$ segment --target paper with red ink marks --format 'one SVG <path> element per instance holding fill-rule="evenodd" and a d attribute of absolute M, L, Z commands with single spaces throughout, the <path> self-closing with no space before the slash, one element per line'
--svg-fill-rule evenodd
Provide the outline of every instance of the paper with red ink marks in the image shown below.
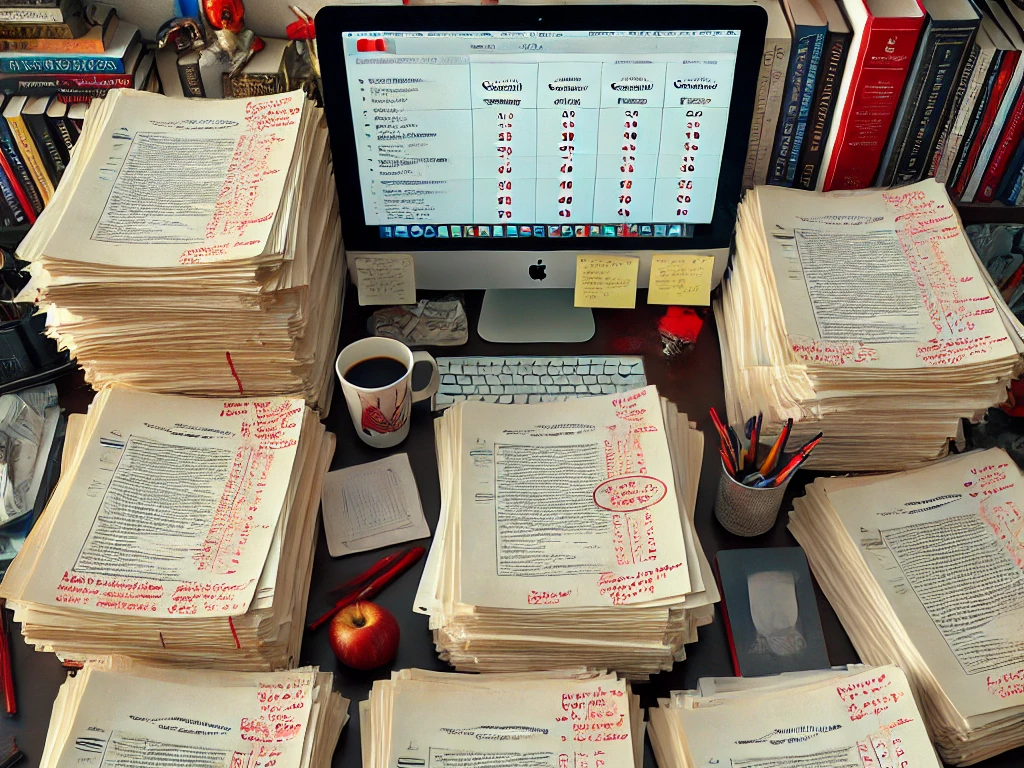
<path fill-rule="evenodd" d="M 896 665 L 801 673 L 738 681 L 733 691 L 700 695 L 683 692 L 674 693 L 670 704 L 651 710 L 651 732 L 661 738 L 667 718 L 678 719 L 693 766 L 728 765 L 756 768 L 831 768 L 835 766 L 866 768 L 941 768 L 904 673 Z"/>
<path fill-rule="evenodd" d="M 679 598 L 704 585 L 691 582 L 670 451 L 661 401 L 654 386 L 625 393 L 515 408 L 473 402 L 465 404 L 462 420 L 460 601 L 469 605 L 511 608 L 557 605 L 561 607 L 624 605 Z"/>
<path fill-rule="evenodd" d="M 772 275 L 793 361 L 814 368 L 932 368 L 1005 359 L 1016 354 L 992 295 L 948 196 L 940 185 L 930 180 L 898 189 L 803 196 L 795 206 L 790 192 L 771 187 L 758 188 L 757 197 L 767 239 Z"/>
<path fill-rule="evenodd" d="M 117 91 L 90 120 L 98 144 L 74 175 L 74 189 L 42 250 L 51 258 L 141 269 L 176 268 L 256 257 L 280 244 L 272 236 L 287 185 L 294 184 L 292 164 L 304 131 L 305 95 L 300 91 L 246 99 L 181 101 L 142 92 Z"/>
<path fill-rule="evenodd" d="M 98 420 L 74 467 L 64 470 L 72 485 L 54 502 L 61 535 L 49 537 L 22 597 L 27 601 L 94 612 L 162 618 L 241 615 L 247 611 L 266 562 L 290 484 L 304 412 L 304 402 L 287 398 L 231 399 L 186 398 L 114 388 L 97 395 Z"/>
<path fill-rule="evenodd" d="M 298 768 L 302 765 L 316 694 L 317 672 L 304 670 L 274 673 L 185 672 L 134 668 L 128 674 L 86 667 L 76 684 L 84 687 L 65 746 L 54 756 L 56 768 L 99 768 L 139 764 L 140 754 L 149 758 L 144 764 L 217 766 L 223 768 Z"/>
<path fill-rule="evenodd" d="M 442 682 L 402 679 L 388 681 L 393 688 L 389 765 L 421 765 L 415 760 L 429 758 L 428 766 L 509 766 L 588 768 L 623 768 L 634 765 L 634 749 L 630 715 L 630 693 L 625 683 L 613 677 L 595 680 L 496 680 L 489 683 L 486 677 L 448 675 Z M 468 682 L 461 684 L 454 677 L 466 677 Z"/>
<path fill-rule="evenodd" d="M 994 713 L 1016 704 L 1024 704 L 1024 522 L 1024 478 L 1016 464 L 999 448 L 954 456 L 919 470 L 874 478 L 844 487 L 825 485 L 829 502 L 930 671 L 964 717 Z M 885 706 L 887 692 L 880 688 L 873 697 L 857 697 L 866 705 Z"/>

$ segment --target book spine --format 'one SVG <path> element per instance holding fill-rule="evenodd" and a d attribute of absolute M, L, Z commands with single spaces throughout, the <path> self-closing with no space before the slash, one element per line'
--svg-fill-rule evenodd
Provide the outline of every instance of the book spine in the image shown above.
<path fill-rule="evenodd" d="M 985 101 L 984 108 L 981 110 L 970 137 L 964 137 L 967 148 L 958 164 L 956 175 L 950 193 L 954 199 L 960 199 L 964 196 L 973 175 L 975 167 L 982 155 L 988 136 L 995 122 L 1005 94 L 1010 84 L 1020 53 L 1019 51 L 1007 51 L 1002 58 L 1002 62 Z"/>
<path fill-rule="evenodd" d="M 798 169 L 800 153 L 802 149 L 812 108 L 812 101 L 818 78 L 827 30 L 827 25 L 816 35 L 808 70 L 808 74 L 802 89 L 800 106 L 794 139 L 790 148 L 787 163 L 785 181 L 788 186 L 792 186 Z"/>
<path fill-rule="evenodd" d="M 17 144 L 19 153 L 22 157 L 43 200 L 44 204 L 48 204 L 54 192 L 54 188 L 49 178 L 40 156 L 25 123 L 21 115 L 6 119 Z"/>
<path fill-rule="evenodd" d="M 39 153 L 48 176 L 54 188 L 56 188 L 65 169 L 65 163 L 59 152 L 56 142 L 49 128 L 45 115 L 33 115 L 25 117 L 25 123 Z"/>
<path fill-rule="evenodd" d="M 1014 205 L 1021 181 L 1024 168 L 1024 141 L 1018 146 L 1008 166 L 996 195 L 996 199 L 1008 205 Z"/>
<path fill-rule="evenodd" d="M 774 57 L 767 103 L 765 111 L 765 120 L 759 142 L 758 152 L 754 172 L 754 184 L 765 184 L 767 181 L 775 138 L 780 119 L 781 109 L 784 97 L 786 78 L 792 45 L 792 42 L 788 35 L 783 39 L 776 40 L 772 49 Z"/>
<path fill-rule="evenodd" d="M 755 185 L 754 175 L 760 144 L 762 140 L 766 121 L 766 117 L 774 60 L 774 44 L 767 40 L 765 46 L 759 70 L 754 109 L 750 130 L 747 153 L 744 164 L 743 179 L 743 188 L 747 189 Z M 224 88 L 226 96 L 228 88 Z"/>
<path fill-rule="evenodd" d="M 0 75 L 0 93 L 12 95 L 46 96 L 64 92 L 78 92 L 102 97 L 108 91 L 114 88 L 131 88 L 134 84 L 134 76 L 130 74 L 118 75 L 50 75 L 34 76 Z"/>
<path fill-rule="evenodd" d="M 70 154 L 78 138 L 78 133 L 77 129 L 69 119 L 65 117 L 48 118 L 47 119 L 51 129 L 51 132 L 57 142 L 57 148 L 66 166 L 70 160 Z"/>
<path fill-rule="evenodd" d="M 1002 95 L 993 121 L 984 135 L 984 142 L 961 199 L 965 202 L 974 202 L 985 174 L 989 167 L 1000 139 L 1007 127 L 1010 116 L 1019 97 L 1021 81 L 1024 76 L 1024 63 L 1021 59 L 1022 54 L 1021 50 L 1014 50 L 1015 63 L 1009 83 Z"/>
<path fill-rule="evenodd" d="M 1024 133 L 1024 97 L 1019 88 L 1011 110 L 1006 119 L 1001 136 L 997 141 L 987 167 L 983 174 L 974 198 L 975 202 L 988 203 L 994 200 L 997 188 L 1012 159 Z"/>
<path fill-rule="evenodd" d="M 1010 204 L 1018 206 L 1024 204 L 1024 168 L 1023 168 L 1015 180 L 1008 198 L 1014 201 Z"/>
<path fill-rule="evenodd" d="M 838 34 L 830 33 L 823 60 L 824 64 L 813 97 L 813 110 L 794 181 L 794 188 L 813 190 L 817 182 L 824 150 L 834 115 L 837 93 L 846 62 L 851 35 L 847 34 Z"/>
<path fill-rule="evenodd" d="M 897 158 L 893 181 L 898 184 L 916 181 L 924 176 L 926 160 L 930 156 L 938 128 L 946 114 L 946 108 L 962 65 L 975 31 L 974 27 L 940 28 L 935 36 L 932 65 L 924 80 L 925 89 L 910 122 L 903 148 Z"/>
<path fill-rule="evenodd" d="M 807 34 L 798 27 L 796 38 L 790 61 L 784 98 L 775 140 L 767 183 L 779 185 L 784 183 L 790 150 L 794 141 L 804 83 L 807 79 L 810 62 L 816 38 L 816 34 Z"/>
<path fill-rule="evenodd" d="M 71 40 L 75 38 L 77 30 L 67 23 L 5 23 L 0 20 L 0 41 L 14 41 L 35 39 L 46 40 Z"/>
<path fill-rule="evenodd" d="M 29 205 L 35 214 L 41 213 L 45 204 L 36 186 L 32 176 L 17 148 L 17 143 L 8 126 L 6 120 L 0 117 L 0 153 L 12 171 L 12 176 L 19 184 L 28 200 Z"/>
<path fill-rule="evenodd" d="M 178 74 L 183 91 L 186 97 L 196 97 L 201 98 L 205 97 L 205 91 L 202 80 L 200 67 L 197 59 L 193 61 L 178 63 Z"/>
<path fill-rule="evenodd" d="M 0 8 L 0 23 L 7 24 L 27 25 L 48 24 L 59 24 L 65 21 L 62 7 L 8 7 Z"/>
<path fill-rule="evenodd" d="M 871 185 L 876 173 L 923 22 L 921 18 L 913 18 L 869 19 L 866 25 L 857 67 L 843 111 L 823 186 L 824 190 L 865 188 Z"/>
<path fill-rule="evenodd" d="M 15 190 L 15 185 L 10 170 L 1 154 L 0 156 L 0 193 L 6 206 L 11 211 L 14 225 L 19 225 L 34 222 L 34 216 L 30 219 L 26 209 Z"/>
<path fill-rule="evenodd" d="M 933 178 L 937 175 L 942 156 L 945 149 L 955 122 L 959 117 L 959 112 L 964 101 L 979 58 L 980 48 L 976 45 L 972 45 L 963 68 L 958 79 L 958 83 L 939 133 L 925 176 Z"/>
<path fill-rule="evenodd" d="M 103 40 L 96 37 L 89 36 L 75 39 L 51 39 L 47 38 L 33 39 L 0 39 L 0 52 L 19 52 L 63 54 L 87 54 L 91 53 L 102 54 L 105 50 Z"/>
<path fill-rule="evenodd" d="M 973 142 L 985 113 L 985 109 L 1002 67 L 1002 51 L 996 51 L 986 67 L 981 68 L 977 94 L 973 94 L 971 109 L 965 113 L 966 119 L 963 130 L 959 135 L 957 145 L 950 148 L 951 152 L 939 167 L 939 180 L 951 189 L 957 178 L 964 169 Z M 946 166 L 944 175 L 942 166 Z"/>
<path fill-rule="evenodd" d="M 0 59 L 0 72 L 16 74 L 63 74 L 88 73 L 119 74 L 124 73 L 124 59 L 105 56 L 71 55 L 37 56 L 20 56 L 10 55 Z"/>

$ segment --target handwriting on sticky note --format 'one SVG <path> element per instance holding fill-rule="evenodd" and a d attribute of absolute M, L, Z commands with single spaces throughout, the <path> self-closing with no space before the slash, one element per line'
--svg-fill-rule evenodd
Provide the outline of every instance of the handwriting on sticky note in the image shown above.
<path fill-rule="evenodd" d="M 671 254 L 655 254 L 652 259 L 648 298 L 648 304 L 685 305 L 709 305 L 714 256 Z"/>
<path fill-rule="evenodd" d="M 577 259 L 575 291 L 575 307 L 621 308 L 631 308 L 635 307 L 639 263 L 639 259 L 634 257 L 606 256 L 589 256 L 579 255 Z"/>
<path fill-rule="evenodd" d="M 355 258 L 355 266 L 358 285 L 358 301 L 361 306 L 372 305 L 400 305 L 416 303 L 414 260 L 411 254 L 389 254 L 385 255 L 363 256 Z"/>

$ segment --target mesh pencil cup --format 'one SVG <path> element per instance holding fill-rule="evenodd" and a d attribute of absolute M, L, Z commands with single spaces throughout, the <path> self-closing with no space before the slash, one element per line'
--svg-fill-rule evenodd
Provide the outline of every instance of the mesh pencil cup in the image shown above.
<path fill-rule="evenodd" d="M 715 508 L 715 514 L 722 526 L 732 533 L 747 537 L 758 536 L 770 530 L 775 524 L 786 489 L 793 473 L 777 488 L 756 488 L 744 485 L 732 477 L 723 465 L 721 471 Z"/>

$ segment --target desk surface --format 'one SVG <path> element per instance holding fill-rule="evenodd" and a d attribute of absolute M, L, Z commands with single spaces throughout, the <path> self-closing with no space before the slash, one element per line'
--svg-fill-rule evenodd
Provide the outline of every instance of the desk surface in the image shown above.
<path fill-rule="evenodd" d="M 643 354 L 648 380 L 686 412 L 705 434 L 705 453 L 696 513 L 697 532 L 709 559 L 720 549 L 795 545 L 784 525 L 792 496 L 801 494 L 811 476 L 802 471 L 790 485 L 775 530 L 748 540 L 728 533 L 714 519 L 712 510 L 719 473 L 714 432 L 708 413 L 710 405 L 725 413 L 719 348 L 713 318 L 709 317 L 695 345 L 682 356 L 669 360 L 662 355 L 657 323 L 665 308 L 640 304 L 635 311 L 595 310 L 597 332 L 593 340 L 581 345 L 501 345 L 484 342 L 474 333 L 482 292 L 469 292 L 466 306 L 471 322 L 470 342 L 464 347 L 429 350 L 437 355 L 578 354 Z M 14 735 L 29 758 L 23 766 L 38 766 L 53 701 L 65 674 L 53 655 L 36 653 L 15 636 L 14 661 L 20 713 L 13 721 L 0 718 L 0 751 L 4 750 L 8 735 Z M 414 407 L 410 437 L 404 444 L 390 451 L 377 451 L 364 445 L 357 437 L 338 389 L 326 424 L 339 438 L 332 469 L 378 459 L 391 452 L 408 452 L 431 531 L 437 522 L 440 501 L 430 413 L 425 403 Z M 713 624 L 699 629 L 699 642 L 686 646 L 687 660 L 637 688 L 646 708 L 673 689 L 693 688 L 700 676 L 732 674 L 727 640 L 719 611 Z M 360 767 L 358 701 L 365 699 L 374 679 L 385 677 L 389 670 L 364 673 L 340 667 L 330 650 L 325 628 L 305 638 L 300 661 L 335 672 L 336 687 L 351 701 L 350 721 L 341 735 L 333 766 L 351 768 Z M 394 669 L 414 667 L 445 671 L 451 669 L 437 658 L 425 617 L 410 611 L 422 568 L 422 561 L 375 599 L 394 613 L 401 626 L 402 638 Z M 308 611 L 312 618 L 330 606 L 327 591 L 368 567 L 385 553 L 381 550 L 334 559 L 329 556 L 323 535 L 318 537 Z M 829 604 L 816 589 L 830 661 L 835 665 L 858 661 L 857 655 Z M 345 308 L 341 345 L 364 336 L 370 309 L 358 307 L 352 290 Z M 981 764 L 985 768 L 1017 768 L 1024 763 L 1024 747 Z M 61 402 L 70 411 L 82 411 L 90 399 L 84 390 L 70 390 Z M 656 767 L 648 742 L 643 768 Z"/>

